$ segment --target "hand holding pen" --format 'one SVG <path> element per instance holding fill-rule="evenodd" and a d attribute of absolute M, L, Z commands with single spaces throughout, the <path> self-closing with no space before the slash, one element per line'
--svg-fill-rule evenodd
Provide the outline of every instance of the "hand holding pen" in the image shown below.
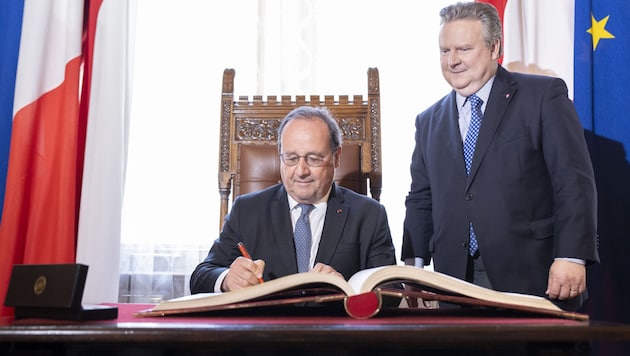
<path fill-rule="evenodd" d="M 251 256 L 247 250 L 242 242 L 238 242 L 237 245 L 238 248 L 241 253 L 242 256 L 249 259 L 253 261 L 252 257 Z M 260 284 L 264 283 L 264 280 L 260 277 L 258 277 L 258 280 Z"/>

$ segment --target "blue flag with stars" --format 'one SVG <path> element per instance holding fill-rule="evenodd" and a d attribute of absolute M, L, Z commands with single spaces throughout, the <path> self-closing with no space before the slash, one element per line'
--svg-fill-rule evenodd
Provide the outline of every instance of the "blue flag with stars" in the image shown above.
<path fill-rule="evenodd" d="M 606 0 L 575 0 L 574 55 L 574 92 L 575 105 L 585 129 L 592 131 L 596 135 L 621 143 L 625 149 L 627 160 L 630 155 L 630 116 L 628 107 L 630 78 L 630 1 Z"/>
<path fill-rule="evenodd" d="M 630 298 L 630 261 L 628 254 L 630 247 L 630 118 L 630 0 L 575 0 L 574 55 L 574 102 L 584 128 L 594 170 L 598 197 L 598 242 L 601 263 L 589 266 L 587 281 L 590 300 L 586 305 L 586 311 L 593 319 L 626 323 L 630 323 L 630 306 L 627 302 Z M 596 355 L 621 354 L 630 354 L 630 343 L 622 344 L 601 344 Z"/>

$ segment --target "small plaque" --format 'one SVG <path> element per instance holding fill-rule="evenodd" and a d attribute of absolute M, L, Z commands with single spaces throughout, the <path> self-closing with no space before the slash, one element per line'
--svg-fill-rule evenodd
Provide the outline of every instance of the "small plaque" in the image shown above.
<path fill-rule="evenodd" d="M 81 264 L 35 264 L 31 265 L 14 265 L 5 301 L 5 306 L 15 307 L 15 318 L 49 318 L 71 320 L 101 320 L 117 318 L 118 311 L 116 307 L 100 305 L 83 306 L 81 303 L 88 270 L 88 266 Z"/>

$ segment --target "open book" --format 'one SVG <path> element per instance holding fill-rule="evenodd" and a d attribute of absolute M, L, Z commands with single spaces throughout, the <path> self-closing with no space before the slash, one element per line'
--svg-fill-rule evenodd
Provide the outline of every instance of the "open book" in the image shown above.
<path fill-rule="evenodd" d="M 522 311 L 578 320 L 588 320 L 588 315 L 563 310 L 545 298 L 531 295 L 501 292 L 478 286 L 442 273 L 409 266 L 384 266 L 359 271 L 347 281 L 335 275 L 312 272 L 289 275 L 246 288 L 224 293 L 204 293 L 181 297 L 165 301 L 148 310 L 138 312 L 136 316 L 163 316 L 176 314 L 195 313 L 243 308 L 252 308 L 311 302 L 322 303 L 342 300 L 347 314 L 355 318 L 368 318 L 377 314 L 381 309 L 384 296 L 400 297 L 418 297 L 428 300 L 437 300 L 456 304 Z M 415 288 L 390 288 L 398 282 Z"/>

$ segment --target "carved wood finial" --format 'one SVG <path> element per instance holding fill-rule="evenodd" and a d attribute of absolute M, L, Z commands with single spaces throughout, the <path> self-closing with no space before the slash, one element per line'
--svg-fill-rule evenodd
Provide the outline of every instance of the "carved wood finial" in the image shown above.
<path fill-rule="evenodd" d="M 368 69 L 368 93 L 371 94 L 378 94 L 380 93 L 380 89 L 379 76 L 378 69 L 373 67 Z"/>
<path fill-rule="evenodd" d="M 222 92 L 225 96 L 225 94 L 229 94 L 233 95 L 234 91 L 234 84 L 235 70 L 232 68 L 228 68 L 224 70 L 222 88 Z"/>

